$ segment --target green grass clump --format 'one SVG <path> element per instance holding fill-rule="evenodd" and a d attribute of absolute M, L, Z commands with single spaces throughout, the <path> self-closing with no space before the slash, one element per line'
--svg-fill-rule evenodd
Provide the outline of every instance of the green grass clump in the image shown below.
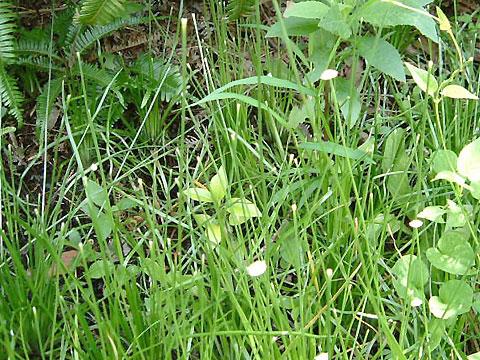
<path fill-rule="evenodd" d="M 74 98 L 65 84 L 59 85 L 55 105 L 60 115 L 36 153 L 25 155 L 14 139 L 24 133 L 15 132 L 0 107 L 0 204 L 0 359 L 309 359 L 461 359 L 480 351 L 479 232 L 477 194 L 458 183 L 432 179 L 453 161 L 438 163 L 439 151 L 452 150 L 455 156 L 478 136 L 479 102 L 440 95 L 445 81 L 460 85 L 478 95 L 480 74 L 478 64 L 470 60 L 476 50 L 470 46 L 471 34 L 462 35 L 453 23 L 451 28 L 460 53 L 447 33 L 440 44 L 401 58 L 434 76 L 440 87 L 432 95 L 407 73 L 407 83 L 398 82 L 362 60 L 353 37 L 348 46 L 339 41 L 327 66 L 340 72 L 340 77 L 310 82 L 305 75 L 314 70 L 305 38 L 267 38 L 262 23 L 267 5 L 249 4 L 250 17 L 225 22 L 234 7 L 207 0 L 204 5 L 210 31 L 200 27 L 199 17 L 178 18 L 177 32 L 170 37 L 175 45 L 167 65 L 155 59 L 124 72 L 117 62 L 110 83 L 92 88 L 80 65 Z M 429 262 L 428 250 L 436 247 L 452 223 L 426 220 L 424 209 L 434 205 L 447 214 L 447 198 L 458 204 L 463 221 L 456 229 L 468 229 L 468 241 L 475 254 L 467 275 L 441 271 Z M 451 319 L 441 319 L 430 310 L 429 299 L 442 296 L 441 285 L 460 280 L 473 290 L 471 306 Z M 376 30 L 399 49 L 407 49 L 404 26 Z M 412 268 L 423 274 L 414 283 L 404 269 Z M 117 94 L 124 94 L 132 107 L 119 103 Z M 355 102 L 360 102 L 360 110 L 352 123 Z M 152 30 L 161 27 L 150 13 Z M 466 186 L 476 186 L 469 171 Z M 282 9 L 273 1 L 277 21 Z M 173 82 L 168 100 L 163 91 Z M 420 299 L 412 303 L 411 288 Z M 357 79 L 347 77 L 358 69 Z"/>

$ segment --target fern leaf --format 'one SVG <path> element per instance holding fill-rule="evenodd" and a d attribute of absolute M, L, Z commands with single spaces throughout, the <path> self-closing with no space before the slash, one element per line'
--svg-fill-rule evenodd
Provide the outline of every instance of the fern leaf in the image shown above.
<path fill-rule="evenodd" d="M 22 104 L 24 100 L 22 93 L 19 90 L 16 82 L 7 72 L 5 68 L 3 63 L 0 62 L 0 101 L 8 108 L 10 113 L 14 116 L 18 124 L 18 128 L 22 128 L 23 124 Z"/>
<path fill-rule="evenodd" d="M 126 0 L 84 0 L 81 6 L 79 19 L 82 24 L 93 25 L 105 25 L 111 22 L 117 18 L 123 16 L 125 13 L 125 6 L 127 2 Z"/>
<path fill-rule="evenodd" d="M 230 0 L 227 6 L 228 19 L 232 21 L 236 20 L 244 16 L 246 16 L 253 12 L 257 0 Z"/>
<path fill-rule="evenodd" d="M 182 89 L 182 78 L 177 68 L 170 65 L 159 59 L 153 59 L 146 56 L 141 56 L 136 62 L 132 70 L 134 72 L 139 75 L 142 86 L 150 89 L 153 93 L 161 84 L 161 90 L 159 94 L 161 101 L 169 101 L 173 98 L 179 95 Z"/>
<path fill-rule="evenodd" d="M 14 35 L 16 30 L 15 17 L 13 12 L 11 3 L 8 1 L 2 0 L 4 1 L 0 1 L 0 57 L 3 61 L 7 61 L 15 57 L 15 39 Z"/>
<path fill-rule="evenodd" d="M 33 69 L 37 71 L 48 72 L 50 69 L 55 72 L 61 71 L 65 71 L 65 69 L 59 66 L 54 63 L 51 63 L 49 58 L 44 56 L 40 56 L 36 57 L 19 57 L 15 62 L 16 65 L 25 66 Z"/>
<path fill-rule="evenodd" d="M 94 44 L 99 40 L 115 31 L 127 26 L 137 25 L 142 23 L 146 20 L 141 17 L 132 17 L 130 18 L 117 20 L 107 25 L 103 26 L 95 26 L 88 29 L 78 36 L 73 38 L 71 48 L 71 53 L 73 54 L 77 52 L 81 53 Z"/>
<path fill-rule="evenodd" d="M 43 89 L 41 94 L 37 97 L 36 112 L 37 117 L 36 128 L 36 135 L 39 140 L 44 131 L 44 127 L 48 125 L 52 112 L 54 103 L 60 94 L 62 89 L 62 79 L 54 79 L 45 85 Z"/>
<path fill-rule="evenodd" d="M 50 54 L 50 50 L 52 53 L 52 57 L 56 60 L 62 60 L 56 53 L 56 48 L 50 46 L 50 41 L 45 40 L 41 41 L 37 40 L 19 39 L 17 43 L 15 48 L 17 55 L 30 56 L 43 56 L 48 57 Z"/>

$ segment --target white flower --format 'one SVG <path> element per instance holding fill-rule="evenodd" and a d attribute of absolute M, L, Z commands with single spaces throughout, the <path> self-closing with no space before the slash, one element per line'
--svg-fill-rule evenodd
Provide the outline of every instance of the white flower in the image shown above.
<path fill-rule="evenodd" d="M 249 276 L 256 277 L 261 275 L 265 273 L 267 266 L 266 262 L 262 260 L 258 260 L 247 266 L 246 270 Z"/>
<path fill-rule="evenodd" d="M 335 78 L 338 76 L 338 71 L 333 69 L 327 69 L 323 71 L 320 77 L 320 79 L 325 81 L 334 79 Z"/>
<path fill-rule="evenodd" d="M 324 353 L 326 352 L 322 353 L 321 353 L 315 356 L 314 360 L 328 360 L 329 358 L 328 353 Z"/>
<path fill-rule="evenodd" d="M 422 221 L 418 219 L 415 219 L 409 222 L 409 226 L 415 229 L 420 228 L 423 224 L 423 222 Z"/>

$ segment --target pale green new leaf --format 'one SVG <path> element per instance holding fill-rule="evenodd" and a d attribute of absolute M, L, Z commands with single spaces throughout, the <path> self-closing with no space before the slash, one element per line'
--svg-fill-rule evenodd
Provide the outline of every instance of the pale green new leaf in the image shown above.
<path fill-rule="evenodd" d="M 455 99 L 463 99 L 474 100 L 478 100 L 478 97 L 463 87 L 459 85 L 447 85 L 446 87 L 442 89 L 441 94 L 442 96 Z"/>
<path fill-rule="evenodd" d="M 226 173 L 226 172 L 223 166 L 222 165 L 219 169 L 218 173 L 212 178 L 209 185 L 209 189 L 212 197 L 217 202 L 221 200 L 225 197 L 227 190 L 228 183 L 228 179 Z"/>
<path fill-rule="evenodd" d="M 195 188 L 190 188 L 186 189 L 183 193 L 188 197 L 193 200 L 203 202 L 212 202 L 214 201 L 212 195 L 209 190 L 202 188 L 197 188 L 199 187 Z"/>
<path fill-rule="evenodd" d="M 433 97 L 438 89 L 438 83 L 434 76 L 427 71 L 426 71 L 406 62 L 405 64 L 407 67 L 414 81 L 421 90 L 428 93 L 429 95 Z"/>
<path fill-rule="evenodd" d="M 461 151 L 458 157 L 457 166 L 459 173 L 473 182 L 477 182 L 480 181 L 480 137 L 464 147 Z"/>
<path fill-rule="evenodd" d="M 230 204 L 227 208 L 227 212 L 230 213 L 229 222 L 232 225 L 239 225 L 254 217 L 260 217 L 261 213 L 255 204 L 248 200 L 244 199 L 236 198 L 232 198 Z"/>

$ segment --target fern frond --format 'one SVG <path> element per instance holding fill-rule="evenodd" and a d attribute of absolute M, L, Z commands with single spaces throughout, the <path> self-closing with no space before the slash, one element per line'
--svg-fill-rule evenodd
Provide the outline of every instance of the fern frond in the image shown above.
<path fill-rule="evenodd" d="M 22 93 L 19 90 L 16 82 L 7 72 L 5 68 L 3 63 L 0 62 L 0 101 L 8 108 L 10 113 L 14 116 L 18 124 L 18 128 L 22 128 L 23 124 L 22 104 L 24 100 Z"/>
<path fill-rule="evenodd" d="M 96 84 L 101 87 L 107 87 L 113 79 L 114 76 L 105 70 L 98 67 L 92 64 L 88 63 L 82 63 L 81 68 L 84 78 Z M 80 74 L 80 69 L 78 65 L 76 65 L 73 70 L 73 74 L 79 76 Z"/>
<path fill-rule="evenodd" d="M 155 91 L 161 84 L 161 90 L 159 95 L 161 101 L 169 101 L 180 94 L 182 89 L 182 78 L 180 73 L 176 67 L 166 63 L 160 59 L 154 59 L 144 56 L 139 58 L 132 69 L 133 72 L 139 75 L 140 81 L 143 87 L 148 88 L 152 91 Z"/>
<path fill-rule="evenodd" d="M 125 7 L 128 0 L 84 0 L 81 6 L 79 19 L 82 24 L 91 25 L 105 25 L 111 22 L 116 19 L 125 15 Z"/>
<path fill-rule="evenodd" d="M 58 66 L 55 62 L 51 63 L 49 58 L 44 56 L 39 56 L 37 57 L 20 57 L 15 60 L 15 65 L 25 66 L 43 72 L 48 72 L 50 69 L 55 72 L 60 71 L 64 71 L 64 68 Z"/>
<path fill-rule="evenodd" d="M 0 57 L 3 61 L 7 61 L 15 57 L 15 39 L 14 35 L 16 30 L 15 15 L 13 12 L 12 6 L 10 2 L 5 0 L 1 0 L 0 3 Z"/>
<path fill-rule="evenodd" d="M 44 87 L 41 94 L 37 97 L 36 108 L 37 121 L 36 122 L 36 134 L 38 139 L 40 139 L 43 133 L 45 125 L 47 126 L 52 113 L 54 103 L 60 94 L 62 89 L 62 79 L 54 79 L 47 83 Z"/>
<path fill-rule="evenodd" d="M 95 26 L 88 29 L 78 36 L 72 38 L 71 53 L 73 54 L 77 52 L 81 53 L 94 44 L 99 40 L 104 37 L 126 26 L 138 25 L 146 21 L 146 19 L 142 17 L 132 17 L 130 18 L 117 20 L 107 25 L 103 26 Z"/>
<path fill-rule="evenodd" d="M 26 39 L 19 39 L 16 44 L 15 49 L 17 55 L 30 56 L 43 56 L 48 57 L 50 54 L 50 50 L 52 53 L 52 57 L 56 59 L 61 61 L 61 58 L 56 54 L 56 50 L 52 45 L 52 50 L 50 45 L 50 41 L 44 40 L 42 41 Z"/>
<path fill-rule="evenodd" d="M 228 19 L 232 21 L 236 20 L 244 16 L 246 16 L 252 13 L 256 4 L 256 0 L 230 0 L 227 6 Z"/>

